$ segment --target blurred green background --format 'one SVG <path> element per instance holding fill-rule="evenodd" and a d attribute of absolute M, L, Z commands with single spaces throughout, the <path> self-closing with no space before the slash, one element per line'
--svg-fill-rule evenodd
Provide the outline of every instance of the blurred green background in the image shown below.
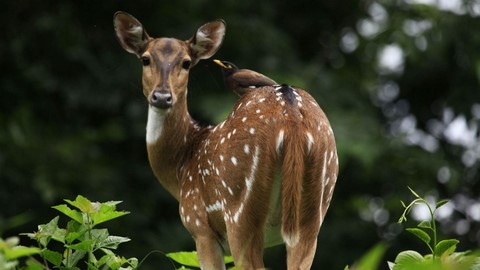
<path fill-rule="evenodd" d="M 480 0 L 404 0 L 232 1 L 181 0 L 170 1 L 44 1 L 21 0 L 0 2 L 1 37 L 0 43 L 0 237 L 37 230 L 36 225 L 48 222 L 57 212 L 49 207 L 80 194 L 94 201 L 123 200 L 119 208 L 133 213 L 109 225 L 111 234 L 127 236 L 133 240 L 121 248 L 119 254 L 141 258 L 154 249 L 167 252 L 195 249 L 193 241 L 180 222 L 177 203 L 160 186 L 149 168 L 145 146 L 146 102 L 141 89 L 141 65 L 136 57 L 125 52 L 115 38 L 112 22 L 113 13 L 119 9 L 130 13 L 141 21 L 152 37 L 166 36 L 187 39 L 204 23 L 221 17 L 228 23 L 224 45 L 214 57 L 236 63 L 239 67 L 257 70 L 275 79 L 307 89 L 315 97 L 330 119 L 336 136 L 341 168 L 332 204 L 319 236 L 319 243 L 313 269 L 340 269 L 358 259 L 370 247 L 382 239 L 391 245 L 384 260 L 393 260 L 398 250 L 415 249 L 425 253 L 429 251 L 395 223 L 403 210 L 399 200 L 411 200 L 407 185 L 434 202 L 443 198 L 452 199 L 438 214 L 442 235 L 461 239 L 460 250 L 476 248 L 480 242 L 480 137 L 478 128 L 480 121 L 480 18 Z M 218 66 L 207 60 L 199 63 L 191 72 L 189 86 L 189 105 L 192 116 L 203 123 L 218 123 L 232 108 L 237 97 L 224 87 Z M 284 269 L 284 246 L 266 250 L 265 264 L 272 269 Z M 141 269 L 173 269 L 165 257 L 157 254 L 148 258 Z M 424 208 L 412 211 L 411 225 L 424 216 Z M 35 244 L 22 237 L 22 245 Z"/>

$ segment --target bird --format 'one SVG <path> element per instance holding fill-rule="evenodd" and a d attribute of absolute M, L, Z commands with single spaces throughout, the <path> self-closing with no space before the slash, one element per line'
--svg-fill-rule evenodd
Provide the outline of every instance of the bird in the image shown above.
<path fill-rule="evenodd" d="M 232 63 L 227 61 L 216 60 L 212 60 L 221 67 L 222 72 L 223 76 L 226 86 L 239 96 L 242 96 L 246 93 L 259 87 L 277 85 L 277 82 L 270 78 L 262 74 L 252 70 L 246 69 L 240 69 Z"/>

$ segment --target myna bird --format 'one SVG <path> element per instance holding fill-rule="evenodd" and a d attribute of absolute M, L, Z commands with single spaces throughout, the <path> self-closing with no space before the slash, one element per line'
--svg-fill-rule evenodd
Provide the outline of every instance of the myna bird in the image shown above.
<path fill-rule="evenodd" d="M 267 86 L 278 85 L 275 81 L 264 75 L 260 73 L 247 69 L 240 69 L 232 63 L 226 61 L 214 60 L 215 63 L 221 66 L 224 79 L 226 86 L 238 95 L 241 96 L 247 92 L 252 90 L 258 87 Z"/>

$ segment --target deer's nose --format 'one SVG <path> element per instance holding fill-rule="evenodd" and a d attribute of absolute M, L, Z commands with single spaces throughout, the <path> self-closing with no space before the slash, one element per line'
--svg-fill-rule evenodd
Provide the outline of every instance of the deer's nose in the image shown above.
<path fill-rule="evenodd" d="M 151 105 L 161 109 L 166 109 L 170 108 L 173 104 L 173 99 L 172 95 L 170 91 L 160 90 L 155 90 L 152 94 L 150 100 Z"/>

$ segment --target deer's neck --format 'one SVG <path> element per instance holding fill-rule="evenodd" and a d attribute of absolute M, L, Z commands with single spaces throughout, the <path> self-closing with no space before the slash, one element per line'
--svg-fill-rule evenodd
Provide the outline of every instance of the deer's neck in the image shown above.
<path fill-rule="evenodd" d="M 191 140 L 196 137 L 195 134 L 198 130 L 195 125 L 187 110 L 186 100 L 167 110 L 159 110 L 150 105 L 148 111 L 148 117 L 146 135 L 147 151 L 150 165 L 155 175 L 162 185 L 178 200 L 180 185 L 178 175 L 180 169 L 184 162 L 188 157 L 188 147 L 192 144 Z"/>

